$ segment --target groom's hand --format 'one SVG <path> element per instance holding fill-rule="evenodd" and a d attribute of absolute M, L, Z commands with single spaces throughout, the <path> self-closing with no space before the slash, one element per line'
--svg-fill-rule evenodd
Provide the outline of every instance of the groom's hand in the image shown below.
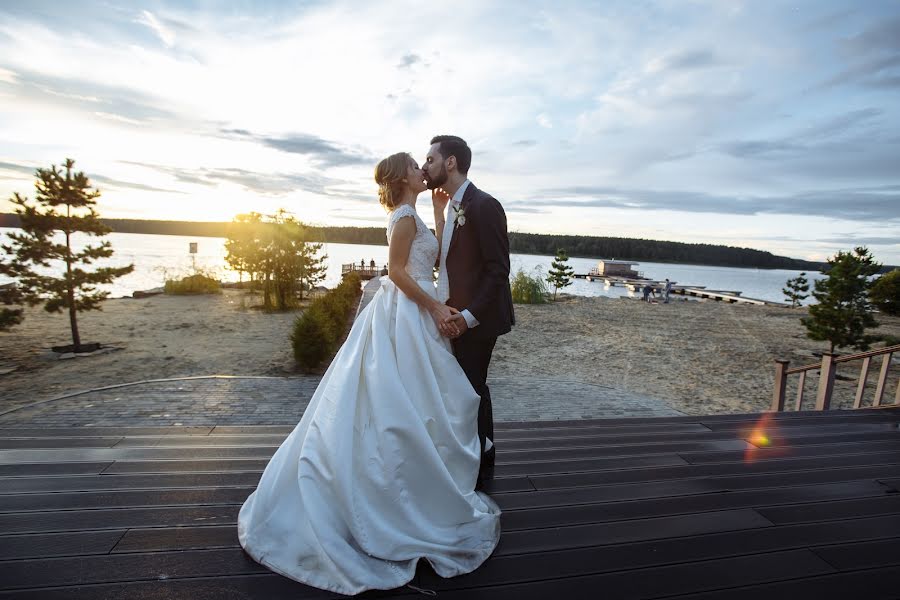
<path fill-rule="evenodd" d="M 468 324 L 463 314 L 456 310 L 455 313 L 448 319 L 447 323 L 454 333 L 448 337 L 456 338 L 465 333 L 468 329 Z"/>

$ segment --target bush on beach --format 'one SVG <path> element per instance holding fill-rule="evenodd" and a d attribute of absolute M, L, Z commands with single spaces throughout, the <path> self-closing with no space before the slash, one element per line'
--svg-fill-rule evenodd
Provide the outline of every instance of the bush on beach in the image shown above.
<path fill-rule="evenodd" d="M 351 322 L 350 313 L 361 293 L 360 278 L 357 273 L 349 273 L 336 288 L 316 299 L 309 306 L 295 321 L 291 339 L 294 356 L 298 366 L 307 371 L 314 371 L 336 352 L 338 345 Z"/>
<path fill-rule="evenodd" d="M 533 276 L 528 275 L 524 270 L 520 268 L 512 279 L 510 284 L 512 297 L 513 302 L 519 304 L 537 304 L 546 303 L 549 292 L 546 284 L 542 275 L 538 272 Z"/>
<path fill-rule="evenodd" d="M 203 294 L 221 294 L 221 289 L 220 282 L 212 277 L 199 273 L 176 280 L 166 279 L 164 289 L 165 294 L 180 295 Z"/>

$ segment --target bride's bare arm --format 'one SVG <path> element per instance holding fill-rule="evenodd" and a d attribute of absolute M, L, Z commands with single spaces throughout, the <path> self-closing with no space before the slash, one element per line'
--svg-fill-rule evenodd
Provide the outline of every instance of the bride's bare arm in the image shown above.
<path fill-rule="evenodd" d="M 448 335 L 452 333 L 445 321 L 458 311 L 440 302 L 426 293 L 412 277 L 406 271 L 412 242 L 416 234 L 416 223 L 412 217 L 401 217 L 394 226 L 389 245 L 388 277 L 404 294 L 430 313 L 442 334 Z"/>

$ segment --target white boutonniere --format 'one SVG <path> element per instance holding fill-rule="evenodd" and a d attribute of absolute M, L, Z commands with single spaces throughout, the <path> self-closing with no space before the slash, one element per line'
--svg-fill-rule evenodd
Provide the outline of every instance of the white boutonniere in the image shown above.
<path fill-rule="evenodd" d="M 464 226 L 466 221 L 465 212 L 461 205 L 457 207 L 456 206 L 452 207 L 455 213 L 454 220 L 454 226 L 459 227 Z"/>

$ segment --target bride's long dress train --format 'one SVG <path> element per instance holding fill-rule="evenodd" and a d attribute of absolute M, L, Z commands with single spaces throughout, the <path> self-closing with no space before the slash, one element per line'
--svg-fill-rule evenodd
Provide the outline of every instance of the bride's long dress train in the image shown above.
<path fill-rule="evenodd" d="M 474 491 L 480 457 L 476 418 L 479 400 L 431 318 L 385 277 L 374 298 L 358 317 L 346 341 L 323 378 L 298 425 L 272 457 L 254 493 L 247 499 L 238 516 L 239 542 L 254 559 L 274 571 L 312 586 L 352 595 L 368 589 L 393 589 L 413 579 L 418 559 L 425 558 L 443 578 L 474 571 L 494 550 L 500 535 L 499 508 L 487 495 Z M 433 282 L 424 279 L 419 286 L 434 294 Z"/>

